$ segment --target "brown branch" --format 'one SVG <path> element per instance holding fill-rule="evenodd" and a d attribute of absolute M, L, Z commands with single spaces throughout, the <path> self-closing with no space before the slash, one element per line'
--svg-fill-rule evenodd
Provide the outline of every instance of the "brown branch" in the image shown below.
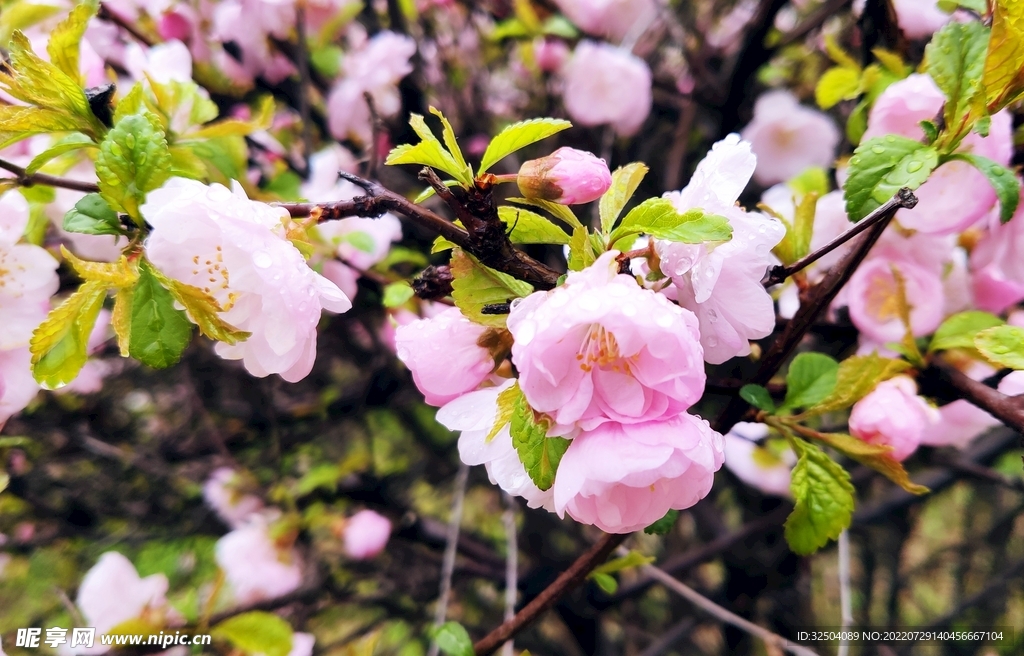
<path fill-rule="evenodd" d="M 466 211 L 472 218 L 467 231 L 435 213 L 376 183 L 345 172 L 339 172 L 340 176 L 366 190 L 367 194 L 348 200 L 320 204 L 310 203 L 278 203 L 277 206 L 284 207 L 294 217 L 317 216 L 318 221 L 335 220 L 354 216 L 367 217 L 378 217 L 389 211 L 397 213 L 409 220 L 429 229 L 473 255 L 486 265 L 530 283 L 540 289 L 552 289 L 561 274 L 514 248 L 502 229 L 499 236 L 492 231 L 485 232 L 473 230 L 478 224 L 485 228 L 493 228 L 474 213 Z M 464 215 L 460 209 L 460 218 Z"/>
<path fill-rule="evenodd" d="M 474 645 L 474 651 L 477 656 L 484 656 L 492 653 L 506 641 L 524 628 L 546 610 L 555 604 L 562 596 L 581 583 L 592 570 L 604 562 L 611 553 L 627 538 L 629 534 L 607 534 L 582 555 L 550 585 L 533 600 L 522 609 L 510 620 L 503 623 Z"/>
<path fill-rule="evenodd" d="M 0 168 L 15 174 L 15 180 L 19 186 L 28 187 L 39 185 L 58 187 L 88 193 L 94 193 L 99 191 L 99 187 L 94 183 L 87 182 L 58 177 L 42 173 L 35 173 L 27 176 L 24 168 L 0 158 Z"/>
<path fill-rule="evenodd" d="M 871 218 L 875 224 L 854 243 L 855 244 L 837 264 L 827 272 L 821 281 L 801 294 L 801 305 L 795 316 L 787 323 L 780 336 L 774 341 L 765 354 L 758 370 L 750 382 L 765 385 L 781 367 L 819 316 L 832 302 L 874 245 L 897 211 L 902 208 L 913 208 L 917 203 L 917 199 L 909 188 L 902 188 L 893 197 L 865 219 Z M 733 397 L 714 425 L 717 431 L 725 433 L 741 419 L 749 406 L 739 395 Z M 874 218 L 877 213 L 881 218 Z"/>
<path fill-rule="evenodd" d="M 963 398 L 988 412 L 1008 426 L 1019 433 L 1024 434 L 1024 403 L 1021 398 L 1007 396 L 983 383 L 972 379 L 955 368 L 936 358 L 931 363 L 939 371 L 941 379 L 948 383 L 962 394 Z"/>

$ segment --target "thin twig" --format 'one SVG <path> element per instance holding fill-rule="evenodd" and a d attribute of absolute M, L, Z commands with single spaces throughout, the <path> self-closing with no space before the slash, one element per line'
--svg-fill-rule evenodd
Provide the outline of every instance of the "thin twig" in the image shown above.
<path fill-rule="evenodd" d="M 845 530 L 840 533 L 838 541 L 838 569 L 841 615 L 841 633 L 845 634 L 853 623 L 850 583 L 850 547 L 849 532 Z M 838 649 L 837 656 L 846 656 L 849 652 L 849 641 L 841 641 Z"/>
<path fill-rule="evenodd" d="M 142 44 L 148 47 L 154 46 L 157 42 L 149 36 L 143 33 L 130 21 L 108 7 L 106 3 L 101 2 L 98 9 L 97 16 L 100 20 L 105 20 L 118 26 Z"/>
<path fill-rule="evenodd" d="M 15 174 L 15 180 L 19 186 L 28 187 L 39 185 L 56 187 L 89 193 L 94 193 L 99 191 L 98 185 L 92 183 L 54 176 L 38 172 L 27 176 L 24 168 L 6 160 L 0 159 L 0 168 Z"/>
<path fill-rule="evenodd" d="M 702 610 L 724 623 L 728 624 L 759 638 L 767 644 L 800 656 L 817 656 L 817 653 L 810 649 L 790 641 L 739 616 L 715 603 L 660 569 L 652 565 L 644 565 L 641 570 L 646 573 Z M 623 548 L 618 551 L 622 556 L 627 553 Z"/>
<path fill-rule="evenodd" d="M 435 611 L 435 626 L 441 626 L 445 622 L 449 600 L 454 569 L 465 495 L 469 471 L 469 467 L 465 462 L 461 462 L 455 481 L 455 493 L 451 515 L 449 522 L 445 550 L 443 558 L 438 602 Z M 436 641 L 432 641 L 427 656 L 437 656 L 439 652 L 439 646 Z"/>
<path fill-rule="evenodd" d="M 522 630 L 542 613 L 553 605 L 565 594 L 582 582 L 587 575 L 600 564 L 627 538 L 629 534 L 607 534 L 582 555 L 550 585 L 513 617 L 492 631 L 474 645 L 475 656 L 483 656 L 493 653 L 499 646 Z"/>
<path fill-rule="evenodd" d="M 506 534 L 506 551 L 505 610 L 504 621 L 508 622 L 514 618 L 518 592 L 518 550 L 516 526 L 515 519 L 516 503 L 513 497 L 504 491 L 502 495 L 506 508 L 503 514 L 503 521 Z M 511 638 L 502 646 L 502 656 L 514 656 L 514 642 Z"/>
<path fill-rule="evenodd" d="M 369 149 L 369 160 L 367 166 L 367 176 L 371 179 L 377 179 L 379 170 L 381 137 L 383 130 L 383 122 L 378 111 L 371 92 L 364 92 L 363 96 L 369 111 L 371 122 L 371 143 Z"/>

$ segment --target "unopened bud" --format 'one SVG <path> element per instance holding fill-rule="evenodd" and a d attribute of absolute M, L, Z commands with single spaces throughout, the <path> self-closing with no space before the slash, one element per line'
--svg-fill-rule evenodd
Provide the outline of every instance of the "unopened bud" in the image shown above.
<path fill-rule="evenodd" d="M 521 193 L 525 198 L 547 200 L 562 204 L 579 204 L 594 201 L 606 192 L 611 184 L 611 174 L 605 161 L 588 152 L 563 147 L 546 157 L 528 161 L 523 164 L 518 174 L 517 182 Z"/>

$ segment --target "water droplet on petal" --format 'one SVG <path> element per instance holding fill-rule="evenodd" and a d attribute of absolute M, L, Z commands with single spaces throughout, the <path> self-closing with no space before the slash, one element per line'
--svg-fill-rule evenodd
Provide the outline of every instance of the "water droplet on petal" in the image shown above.
<path fill-rule="evenodd" d="M 257 251 L 253 256 L 253 262 L 257 267 L 264 268 L 270 267 L 273 263 L 273 259 L 271 255 L 265 251 Z"/>

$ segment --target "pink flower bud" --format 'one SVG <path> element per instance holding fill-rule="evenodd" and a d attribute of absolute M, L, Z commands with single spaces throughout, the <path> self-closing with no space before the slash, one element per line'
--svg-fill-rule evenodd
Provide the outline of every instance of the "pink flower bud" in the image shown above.
<path fill-rule="evenodd" d="M 916 394 L 918 388 L 912 378 L 905 376 L 897 376 L 879 384 L 873 391 L 854 405 L 849 420 L 849 428 L 852 435 L 870 443 L 888 445 L 893 448 L 890 455 L 901 462 L 914 452 L 920 443 L 925 432 L 940 421 L 941 413 Z"/>
<path fill-rule="evenodd" d="M 563 147 L 546 157 L 528 161 L 523 164 L 519 172 L 517 182 L 521 193 L 527 198 L 548 200 L 563 204 L 579 204 L 594 201 L 607 191 L 611 184 L 611 174 L 605 161 L 588 152 Z"/>
<path fill-rule="evenodd" d="M 344 541 L 345 551 L 350 558 L 361 560 L 374 557 L 382 551 L 388 542 L 392 528 L 391 523 L 387 518 L 371 510 L 363 510 L 352 516 L 345 525 Z"/>
<path fill-rule="evenodd" d="M 540 70 L 549 73 L 557 72 L 567 60 L 570 54 L 569 49 L 565 42 L 559 39 L 554 39 L 542 37 L 536 37 L 533 43 L 533 52 L 536 63 Z"/>

